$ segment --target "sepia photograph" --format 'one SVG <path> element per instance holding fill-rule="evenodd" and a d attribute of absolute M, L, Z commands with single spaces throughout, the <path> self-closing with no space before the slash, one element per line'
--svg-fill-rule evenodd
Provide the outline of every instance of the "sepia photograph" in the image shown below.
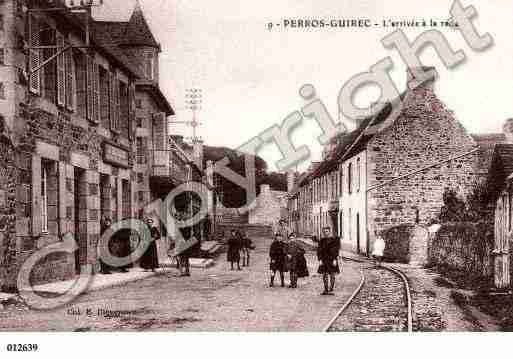
<path fill-rule="evenodd" d="M 463 342 L 476 332 L 500 333 L 513 331 L 513 90 L 513 3 L 497 0 L 367 1 L 335 0 L 214 1 L 200 0 L 0 0 L 0 355 L 42 351 L 48 338 L 23 335 L 61 333 L 53 339 L 79 346 L 84 335 L 95 343 L 117 332 L 130 358 L 132 333 L 146 334 L 138 339 L 161 350 L 183 332 L 192 343 L 202 343 L 200 333 L 237 333 L 295 333 L 284 341 L 297 349 L 312 338 L 309 347 L 326 346 L 323 356 L 332 354 L 327 343 L 366 340 L 407 340 L 423 333 L 460 333 Z M 248 336 L 236 350 L 225 336 L 227 357 L 266 337 Z M 47 341 L 44 357 L 52 355 Z"/>

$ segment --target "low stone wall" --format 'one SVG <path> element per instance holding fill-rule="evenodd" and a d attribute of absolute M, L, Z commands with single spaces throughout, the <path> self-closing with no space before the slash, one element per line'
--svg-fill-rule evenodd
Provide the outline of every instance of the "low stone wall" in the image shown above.
<path fill-rule="evenodd" d="M 411 224 L 405 224 L 393 227 L 392 227 L 384 231 L 383 236 L 385 242 L 384 259 L 388 261 L 406 263 L 418 265 L 426 264 L 428 253 L 428 232 L 424 227 Z"/>
<path fill-rule="evenodd" d="M 430 237 L 428 255 L 428 265 L 445 266 L 456 270 L 460 270 L 475 276 L 484 277 L 489 277 L 493 275 L 494 270 L 492 253 L 494 246 L 494 232 L 493 225 L 489 224 L 465 223 L 443 224 L 437 232 L 433 233 Z"/>
<path fill-rule="evenodd" d="M 217 231 L 216 235 L 217 239 L 228 238 L 232 229 L 242 231 L 244 231 L 249 238 L 253 239 L 257 237 L 272 237 L 272 227 L 264 225 L 253 225 L 245 224 L 247 225 L 233 224 L 219 224 L 217 227 Z"/>

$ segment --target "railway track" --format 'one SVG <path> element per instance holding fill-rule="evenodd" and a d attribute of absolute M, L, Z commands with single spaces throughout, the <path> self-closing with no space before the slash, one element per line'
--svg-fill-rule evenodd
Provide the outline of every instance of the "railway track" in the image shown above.
<path fill-rule="evenodd" d="M 324 328 L 324 332 L 339 331 L 413 331 L 412 314 L 412 304 L 410 288 L 406 275 L 399 269 L 390 265 L 383 265 L 379 268 L 373 267 L 371 263 L 367 261 L 343 258 L 361 263 L 361 281 L 357 288 L 336 314 Z"/>

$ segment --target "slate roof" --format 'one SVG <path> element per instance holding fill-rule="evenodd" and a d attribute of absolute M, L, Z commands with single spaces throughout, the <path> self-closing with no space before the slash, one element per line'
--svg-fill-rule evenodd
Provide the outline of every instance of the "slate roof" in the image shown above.
<path fill-rule="evenodd" d="M 337 136 L 336 140 L 338 143 L 325 159 L 309 177 L 310 180 L 321 176 L 335 169 L 338 164 L 339 163 L 355 155 L 365 149 L 369 141 L 374 137 L 375 133 L 371 130 L 373 126 L 381 124 L 389 117 L 392 111 L 392 106 L 389 102 L 379 110 L 376 115 L 363 119 L 356 129 L 347 134 Z M 400 98 L 404 97 L 403 93 Z"/>
<path fill-rule="evenodd" d="M 142 10 L 139 4 L 137 4 L 128 22 L 114 21 L 95 21 L 95 30 L 98 34 L 99 39 L 104 43 L 120 45 L 139 46 L 148 46 L 157 48 L 161 47 L 154 37 L 145 18 Z"/>
<path fill-rule="evenodd" d="M 122 69 L 127 72 L 133 77 L 140 78 L 141 74 L 126 55 L 115 47 L 109 46 L 109 43 L 103 42 L 94 29 L 94 25 L 95 21 L 93 21 L 93 31 L 91 31 L 91 42 L 93 46 L 95 46 L 97 50 Z M 79 30 L 80 35 L 85 37 L 85 27 L 84 20 L 69 11 L 64 11 L 60 12 L 51 12 L 49 16 L 53 17 L 57 21 L 62 21 L 62 18 L 66 20 L 68 26 L 73 27 Z"/>

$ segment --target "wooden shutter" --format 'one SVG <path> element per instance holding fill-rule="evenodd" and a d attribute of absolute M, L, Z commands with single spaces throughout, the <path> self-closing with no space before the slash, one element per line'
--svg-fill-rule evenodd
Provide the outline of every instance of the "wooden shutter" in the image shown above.
<path fill-rule="evenodd" d="M 79 50 L 75 50 L 75 67 L 76 85 L 76 100 L 77 112 L 79 116 L 86 117 L 86 110 L 87 106 L 86 97 L 86 84 L 87 86 L 86 78 L 86 62 L 84 53 Z"/>
<path fill-rule="evenodd" d="M 87 84 L 87 118 L 89 121 L 93 121 L 93 101 L 94 93 L 93 89 L 94 85 L 93 78 L 94 78 L 93 71 L 93 60 L 91 56 L 87 55 L 86 58 L 86 68 L 87 76 L 86 74 Z"/>
<path fill-rule="evenodd" d="M 75 106 L 75 66 L 72 48 L 65 52 L 65 77 L 66 99 L 65 97 L 66 107 L 70 110 L 74 110 Z"/>
<path fill-rule="evenodd" d="M 110 85 L 109 74 L 105 68 L 99 68 L 100 94 L 99 103 L 100 101 L 100 118 L 102 126 L 106 129 L 110 129 L 110 118 L 109 114 L 110 110 Z"/>
<path fill-rule="evenodd" d="M 61 53 L 57 58 L 57 105 L 64 106 L 66 102 L 66 75 L 65 54 Z M 57 41 L 58 51 L 62 51 L 65 45 L 64 37 L 61 33 L 57 33 Z"/>
<path fill-rule="evenodd" d="M 43 85 L 43 91 L 44 97 L 53 103 L 57 102 L 56 101 L 56 61 L 54 60 L 49 63 L 44 67 L 43 72 L 43 77 L 42 81 Z M 41 41 L 42 45 L 49 45 L 47 46 L 55 45 L 56 41 L 56 33 L 54 29 L 48 27 L 43 33 Z M 43 56 L 43 60 L 46 60 L 52 57 L 57 52 L 54 48 L 52 49 L 46 49 L 42 50 Z"/>
<path fill-rule="evenodd" d="M 129 139 L 132 139 L 135 126 L 135 87 L 134 83 L 130 83 L 129 88 L 129 107 L 128 112 L 129 120 L 128 118 L 129 131 L 128 135 Z"/>
<path fill-rule="evenodd" d="M 113 72 L 110 76 L 110 90 L 111 94 L 110 99 L 111 105 L 110 103 L 111 110 L 110 108 L 111 118 L 111 130 L 115 132 L 119 132 L 119 81 L 118 81 L 115 73 Z"/>
<path fill-rule="evenodd" d="M 29 89 L 32 93 L 36 94 L 40 94 L 41 90 L 41 71 L 32 72 L 34 70 L 40 65 L 41 61 L 40 55 L 41 53 L 39 49 L 29 49 L 29 66 L 31 71 L 29 82 Z M 39 20 L 35 17 L 31 15 L 30 22 L 30 46 L 40 46 L 40 27 Z"/>
<path fill-rule="evenodd" d="M 92 108 L 93 113 L 92 114 L 92 121 L 98 124 L 100 121 L 100 117 L 99 94 L 99 65 L 93 62 L 92 61 L 91 67 L 92 65 L 92 82 L 91 80 L 92 88 L 92 99 L 93 103 Z"/>

